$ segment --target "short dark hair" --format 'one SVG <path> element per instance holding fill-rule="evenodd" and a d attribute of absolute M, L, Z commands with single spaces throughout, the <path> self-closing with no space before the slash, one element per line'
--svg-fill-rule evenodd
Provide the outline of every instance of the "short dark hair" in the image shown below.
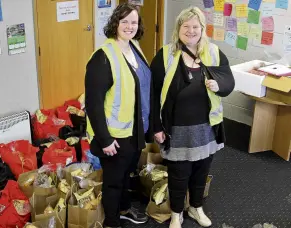
<path fill-rule="evenodd" d="M 118 5 L 109 19 L 107 24 L 104 28 L 104 33 L 107 38 L 112 38 L 116 39 L 117 37 L 117 32 L 120 20 L 121 20 L 128 16 L 132 11 L 136 10 L 138 13 L 139 20 L 138 21 L 138 29 L 136 34 L 133 39 L 138 40 L 140 40 L 142 37 L 144 33 L 144 30 L 143 23 L 138 10 L 135 5 L 128 3 L 124 3 L 119 5 Z"/>

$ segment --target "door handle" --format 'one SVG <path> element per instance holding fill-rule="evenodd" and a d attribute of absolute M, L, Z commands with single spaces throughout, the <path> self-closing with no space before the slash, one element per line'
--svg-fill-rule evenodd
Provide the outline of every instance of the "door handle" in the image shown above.
<path fill-rule="evenodd" d="M 85 29 L 84 27 L 84 31 L 91 31 L 92 29 L 92 25 L 88 24 L 86 27 Z"/>

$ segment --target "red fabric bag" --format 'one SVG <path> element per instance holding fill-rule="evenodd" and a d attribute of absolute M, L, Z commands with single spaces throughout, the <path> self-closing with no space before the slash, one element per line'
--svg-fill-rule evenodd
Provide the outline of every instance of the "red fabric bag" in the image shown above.
<path fill-rule="evenodd" d="M 57 118 L 64 120 L 65 120 L 66 124 L 66 125 L 73 126 L 70 118 L 70 113 L 66 111 L 67 109 L 67 107 L 65 106 L 60 106 L 62 107 L 58 107 L 56 110 Z"/>
<path fill-rule="evenodd" d="M 67 109 L 68 106 L 72 106 L 77 108 L 80 109 L 81 109 L 81 105 L 79 101 L 77 100 L 68 100 L 70 101 L 66 101 L 64 104 L 64 105 Z"/>
<path fill-rule="evenodd" d="M 72 125 L 70 118 L 68 117 L 65 119 L 58 118 L 55 114 L 56 111 L 52 109 L 48 110 L 40 110 L 42 113 L 44 115 L 48 118 L 42 123 L 39 122 L 36 116 L 33 117 L 32 124 L 33 122 L 34 139 L 43 139 L 51 137 L 58 137 L 59 131 L 59 129 L 66 125 Z"/>
<path fill-rule="evenodd" d="M 67 145 L 67 142 L 63 140 L 58 140 L 60 141 L 55 142 L 48 148 L 46 148 L 42 158 L 43 165 L 47 165 L 49 164 L 56 165 L 59 163 L 66 165 L 68 159 L 72 158 L 72 162 L 76 162 L 76 152 L 74 148 Z"/>
<path fill-rule="evenodd" d="M 37 169 L 37 162 L 36 153 L 38 152 L 39 148 L 33 147 L 28 140 L 19 140 L 6 144 L 1 144 L 0 147 L 0 154 L 4 162 L 9 165 L 10 169 L 17 179 L 20 174 Z"/>
<path fill-rule="evenodd" d="M 24 227 L 25 224 L 29 221 L 30 217 L 30 212 L 31 210 L 28 198 L 22 193 L 16 181 L 9 180 L 5 188 L 1 193 L 0 198 L 0 228 L 7 228 Z M 16 209 L 14 205 L 14 200 L 21 200 L 25 201 L 24 207 L 21 207 Z"/>
<path fill-rule="evenodd" d="M 86 140 L 81 140 L 81 144 L 82 156 L 82 161 L 87 162 L 88 160 L 86 153 L 89 149 L 90 151 L 90 145 L 88 141 Z"/>

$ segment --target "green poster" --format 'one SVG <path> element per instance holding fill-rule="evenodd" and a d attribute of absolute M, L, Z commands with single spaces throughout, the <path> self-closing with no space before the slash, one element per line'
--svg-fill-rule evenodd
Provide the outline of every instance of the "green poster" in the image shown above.
<path fill-rule="evenodd" d="M 240 36 L 238 36 L 237 39 L 237 48 L 244 50 L 248 49 L 247 48 L 248 40 L 248 38 Z"/>
<path fill-rule="evenodd" d="M 21 53 L 25 52 L 26 45 L 25 28 L 24 24 L 16 24 L 18 25 L 7 26 L 7 33 L 8 49 L 9 55 L 12 55 Z"/>
<path fill-rule="evenodd" d="M 260 11 L 253 10 L 249 10 L 248 15 L 248 17 L 247 22 L 250 23 L 255 24 L 259 24 L 260 12 Z"/>

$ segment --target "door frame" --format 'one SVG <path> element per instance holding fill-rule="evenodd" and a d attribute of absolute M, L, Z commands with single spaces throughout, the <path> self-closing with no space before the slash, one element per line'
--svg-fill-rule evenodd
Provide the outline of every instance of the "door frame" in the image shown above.
<path fill-rule="evenodd" d="M 37 71 L 38 85 L 38 89 L 39 105 L 40 109 L 43 108 L 43 104 L 41 88 L 42 83 L 41 67 L 40 52 L 39 35 L 38 22 L 38 18 L 37 5 L 38 1 L 43 1 L 41 0 L 33 0 L 33 13 L 34 25 L 35 45 L 36 65 Z M 95 8 L 95 4 L 96 0 L 92 0 L 93 15 L 92 22 L 92 27 L 94 31 L 93 34 L 93 48 L 95 45 L 95 13 L 96 15 Z"/>

